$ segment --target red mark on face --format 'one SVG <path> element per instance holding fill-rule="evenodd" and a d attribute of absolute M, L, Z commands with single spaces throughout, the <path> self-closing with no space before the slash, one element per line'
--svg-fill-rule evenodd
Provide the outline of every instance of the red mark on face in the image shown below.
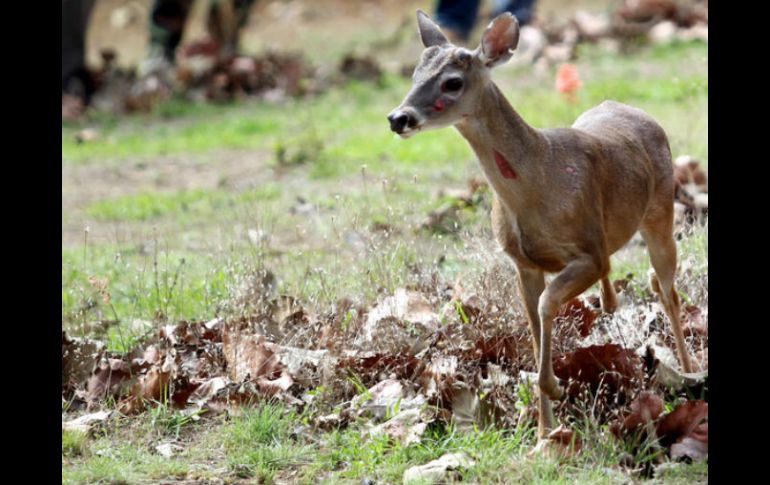
<path fill-rule="evenodd" d="M 503 155 L 496 151 L 495 150 L 494 155 L 497 166 L 504 178 L 512 179 L 516 179 L 517 177 L 516 173 L 508 162 Z"/>
<path fill-rule="evenodd" d="M 445 106 L 444 100 L 442 98 L 438 98 L 435 102 L 434 104 L 434 108 L 436 112 L 440 112 L 444 110 Z"/>

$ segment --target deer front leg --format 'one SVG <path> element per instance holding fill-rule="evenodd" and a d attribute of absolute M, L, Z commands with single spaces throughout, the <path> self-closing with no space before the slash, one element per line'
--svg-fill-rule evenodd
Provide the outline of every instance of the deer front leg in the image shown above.
<path fill-rule="evenodd" d="M 517 270 L 520 292 L 524 301 L 531 333 L 535 360 L 537 363 L 540 353 L 541 326 L 538 310 L 538 301 L 545 287 L 544 275 L 542 271 L 517 266 Z M 538 437 L 542 439 L 546 437 L 555 424 L 551 402 L 547 395 L 540 393 L 539 402 L 538 425 Z"/>
<path fill-rule="evenodd" d="M 563 395 L 563 389 L 558 383 L 553 371 L 551 348 L 552 344 L 551 340 L 553 320 L 562 304 L 582 293 L 598 280 L 605 273 L 595 257 L 587 256 L 569 263 L 547 287 L 539 299 L 538 309 L 541 325 L 541 330 L 538 379 L 541 393 L 553 399 L 560 399 Z"/>

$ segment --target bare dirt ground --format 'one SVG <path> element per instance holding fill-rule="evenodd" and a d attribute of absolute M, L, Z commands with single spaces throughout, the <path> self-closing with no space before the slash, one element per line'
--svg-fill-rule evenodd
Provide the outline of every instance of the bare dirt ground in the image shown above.
<path fill-rule="evenodd" d="M 255 186 L 271 177 L 271 170 L 262 163 L 272 155 L 270 153 L 251 150 L 220 150 L 205 155 L 183 154 L 154 157 L 150 163 L 139 158 L 105 166 L 100 164 L 66 165 L 62 168 L 63 183 L 62 192 L 63 211 L 68 212 L 83 209 L 94 202 L 105 198 L 132 195 L 146 191 L 168 192 L 182 190 L 226 188 L 237 190 Z M 218 163 L 209 163 L 213 158 Z"/>

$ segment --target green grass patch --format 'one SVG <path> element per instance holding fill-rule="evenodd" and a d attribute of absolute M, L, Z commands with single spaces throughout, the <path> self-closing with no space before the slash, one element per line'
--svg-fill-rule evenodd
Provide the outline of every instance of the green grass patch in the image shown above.
<path fill-rule="evenodd" d="M 76 335 L 87 333 L 105 334 L 113 349 L 127 350 L 136 339 L 152 329 L 136 321 L 195 320 L 208 318 L 213 315 L 217 305 L 229 294 L 233 283 L 236 264 L 223 257 L 205 257 L 187 252 L 133 246 L 117 247 L 93 245 L 84 249 L 64 250 L 62 256 L 62 328 Z M 104 290 L 100 292 L 92 278 L 105 282 Z"/>
<path fill-rule="evenodd" d="M 100 132 L 99 139 L 82 144 L 76 143 L 74 135 L 81 128 L 69 125 L 62 128 L 62 160 L 66 163 L 98 161 L 143 157 L 151 157 L 184 153 L 205 153 L 222 148 L 239 149 L 270 148 L 270 138 L 285 129 L 290 117 L 281 114 L 285 108 L 261 102 L 258 109 L 250 109 L 246 106 L 230 107 L 211 105 L 192 110 L 185 109 L 171 110 L 171 115 L 162 117 L 146 115 L 123 118 L 119 121 L 108 119 L 101 121 L 97 118 L 94 124 Z M 172 121 L 168 119 L 174 113 L 183 117 Z"/>
<path fill-rule="evenodd" d="M 75 457 L 83 455 L 86 451 L 88 446 L 88 438 L 87 433 L 79 431 L 62 430 L 62 457 Z"/>
<path fill-rule="evenodd" d="M 91 445 L 89 455 L 84 459 L 72 462 L 62 467 L 62 484 L 122 483 L 139 483 L 164 479 L 184 478 L 191 468 L 184 460 L 175 458 L 169 459 L 150 451 L 147 447 L 138 445 L 134 443 L 122 443 L 104 438 L 95 442 Z"/>
<path fill-rule="evenodd" d="M 248 409 L 231 421 L 223 431 L 223 440 L 228 466 L 233 473 L 243 478 L 256 478 L 262 483 L 271 483 L 278 471 L 289 467 L 302 465 L 312 461 L 313 453 L 312 448 L 299 442 L 292 437 L 292 431 L 300 423 L 295 411 L 290 411 L 277 404 L 264 403 L 253 409 Z"/>
<path fill-rule="evenodd" d="M 275 200 L 281 195 L 281 187 L 274 183 L 269 183 L 254 189 L 239 193 L 222 190 L 206 190 L 200 189 L 168 193 L 148 192 L 98 201 L 87 208 L 86 213 L 97 220 L 112 221 L 146 221 L 162 217 L 179 216 L 183 215 L 190 217 L 212 216 L 224 210 L 233 208 L 240 204 L 250 204 Z"/>

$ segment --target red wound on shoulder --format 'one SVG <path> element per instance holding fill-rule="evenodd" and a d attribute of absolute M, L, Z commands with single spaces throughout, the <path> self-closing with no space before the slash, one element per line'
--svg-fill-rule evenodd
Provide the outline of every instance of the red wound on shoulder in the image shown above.
<path fill-rule="evenodd" d="M 444 102 L 442 98 L 438 98 L 434 103 L 434 107 L 435 111 L 440 112 L 444 110 L 445 106 Z"/>
<path fill-rule="evenodd" d="M 496 151 L 494 153 L 496 163 L 500 171 L 504 178 L 512 179 L 516 179 L 517 177 L 516 173 L 513 169 L 510 164 L 507 160 L 503 155 Z"/>

